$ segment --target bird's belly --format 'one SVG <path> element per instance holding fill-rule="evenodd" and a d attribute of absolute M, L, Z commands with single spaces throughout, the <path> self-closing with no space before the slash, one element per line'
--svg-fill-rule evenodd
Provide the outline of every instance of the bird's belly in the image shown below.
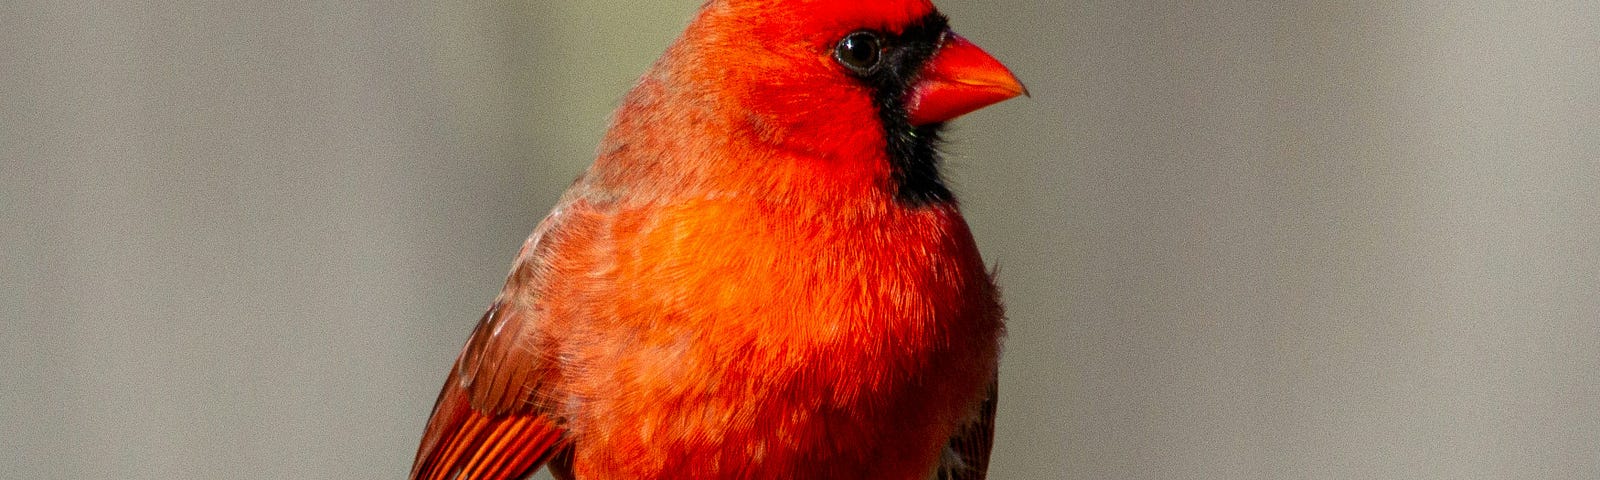
<path fill-rule="evenodd" d="M 676 356 L 659 350 L 624 361 L 635 366 L 606 376 L 617 392 L 629 392 L 627 397 L 609 396 L 602 390 L 581 401 L 581 413 L 572 424 L 578 471 L 591 473 L 577 478 L 642 478 L 899 479 L 926 478 L 943 446 L 982 384 L 976 376 L 939 377 L 936 372 L 912 371 L 916 364 L 953 363 L 924 352 L 903 352 L 898 359 L 881 356 L 868 363 L 861 351 L 800 351 L 749 346 L 744 349 L 688 348 Z M 746 339 L 726 339 L 729 344 L 750 342 Z"/>
<path fill-rule="evenodd" d="M 773 232 L 780 227 L 731 222 L 705 227 L 714 231 L 674 232 L 663 242 L 643 242 L 632 247 L 654 262 L 616 265 L 620 300 L 587 327 L 594 338 L 631 340 L 577 345 L 571 353 L 578 373 L 570 378 L 570 430 L 575 446 L 573 469 L 579 478 L 921 479 L 931 473 L 943 445 L 977 400 L 993 373 L 1000 325 L 993 287 L 962 224 L 956 232 L 944 224 L 896 226 L 902 235 L 885 235 L 863 227 L 845 231 L 875 233 L 854 239 L 811 232 Z M 699 238 L 723 239 L 713 246 L 696 244 Z"/>

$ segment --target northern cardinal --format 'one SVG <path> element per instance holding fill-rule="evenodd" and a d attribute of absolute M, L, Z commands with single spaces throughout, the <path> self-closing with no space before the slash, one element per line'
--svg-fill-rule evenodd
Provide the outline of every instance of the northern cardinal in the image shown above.
<path fill-rule="evenodd" d="M 937 146 L 944 121 L 1026 92 L 1005 66 L 948 28 L 946 18 L 927 0 L 710 0 L 687 29 L 621 102 L 592 167 L 576 182 L 524 244 L 502 291 L 472 333 L 443 386 L 415 458 L 412 479 L 520 479 L 545 464 L 561 479 L 983 479 L 991 445 L 1002 314 L 997 291 L 939 168 Z"/>

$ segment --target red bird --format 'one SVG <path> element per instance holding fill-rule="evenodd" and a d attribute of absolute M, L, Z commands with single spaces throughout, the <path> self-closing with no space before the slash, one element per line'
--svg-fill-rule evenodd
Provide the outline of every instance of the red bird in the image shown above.
<path fill-rule="evenodd" d="M 1006 67 L 949 29 L 945 18 L 927 0 L 710 0 L 683 34 L 622 101 L 592 167 L 573 185 L 522 248 L 502 292 L 482 319 L 451 370 L 425 431 L 411 475 L 413 479 L 520 479 L 545 464 L 561 479 L 981 479 L 989 462 L 1002 317 L 998 294 L 950 191 L 940 177 L 937 144 L 944 121 L 1026 92 Z"/>

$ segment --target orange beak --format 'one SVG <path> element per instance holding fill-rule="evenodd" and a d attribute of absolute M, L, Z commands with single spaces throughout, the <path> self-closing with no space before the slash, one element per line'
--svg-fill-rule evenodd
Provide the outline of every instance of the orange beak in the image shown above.
<path fill-rule="evenodd" d="M 939 50 L 925 65 L 907 95 L 906 102 L 910 123 L 915 126 L 944 122 L 987 106 L 1028 93 L 1025 87 L 1003 64 L 975 45 L 953 32 L 947 31 L 942 45 Z"/>

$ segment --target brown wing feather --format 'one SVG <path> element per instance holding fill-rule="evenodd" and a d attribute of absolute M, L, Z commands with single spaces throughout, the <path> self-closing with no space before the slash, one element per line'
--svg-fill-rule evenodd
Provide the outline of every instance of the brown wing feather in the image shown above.
<path fill-rule="evenodd" d="M 421 442 L 411 476 L 413 480 L 472 479 L 509 479 L 522 478 L 548 460 L 558 450 L 563 430 L 548 414 L 543 402 L 538 400 L 542 386 L 553 376 L 549 363 L 530 354 L 529 350 L 518 346 L 529 341 L 523 330 L 528 324 L 517 309 L 498 303 L 487 312 L 464 349 L 442 390 Z"/>
<path fill-rule="evenodd" d="M 555 475 L 568 475 L 569 468 L 561 459 L 570 458 L 573 448 L 554 406 L 562 401 L 557 385 L 562 378 L 552 322 L 563 320 L 546 313 L 541 297 L 566 237 L 588 231 L 581 227 L 604 214 L 585 196 L 589 189 L 580 179 L 524 244 L 500 295 L 467 340 L 437 399 L 410 472 L 412 480 L 494 480 L 524 477 L 555 458 Z"/>
<path fill-rule="evenodd" d="M 442 389 L 419 446 L 411 476 L 412 480 L 483 480 L 523 478 L 566 447 L 561 423 L 552 413 L 553 385 L 560 378 L 559 362 L 555 361 L 546 318 L 535 304 L 550 255 L 562 216 L 559 209 L 537 227 L 522 250 L 501 296 L 484 315 L 461 352 Z"/>
<path fill-rule="evenodd" d="M 977 416 L 970 422 L 961 428 L 951 439 L 947 448 L 955 458 L 947 460 L 940 466 L 936 480 L 985 480 L 992 446 L 994 430 L 994 419 L 997 406 L 998 389 L 997 380 L 990 384 L 986 398 L 981 405 Z"/>

